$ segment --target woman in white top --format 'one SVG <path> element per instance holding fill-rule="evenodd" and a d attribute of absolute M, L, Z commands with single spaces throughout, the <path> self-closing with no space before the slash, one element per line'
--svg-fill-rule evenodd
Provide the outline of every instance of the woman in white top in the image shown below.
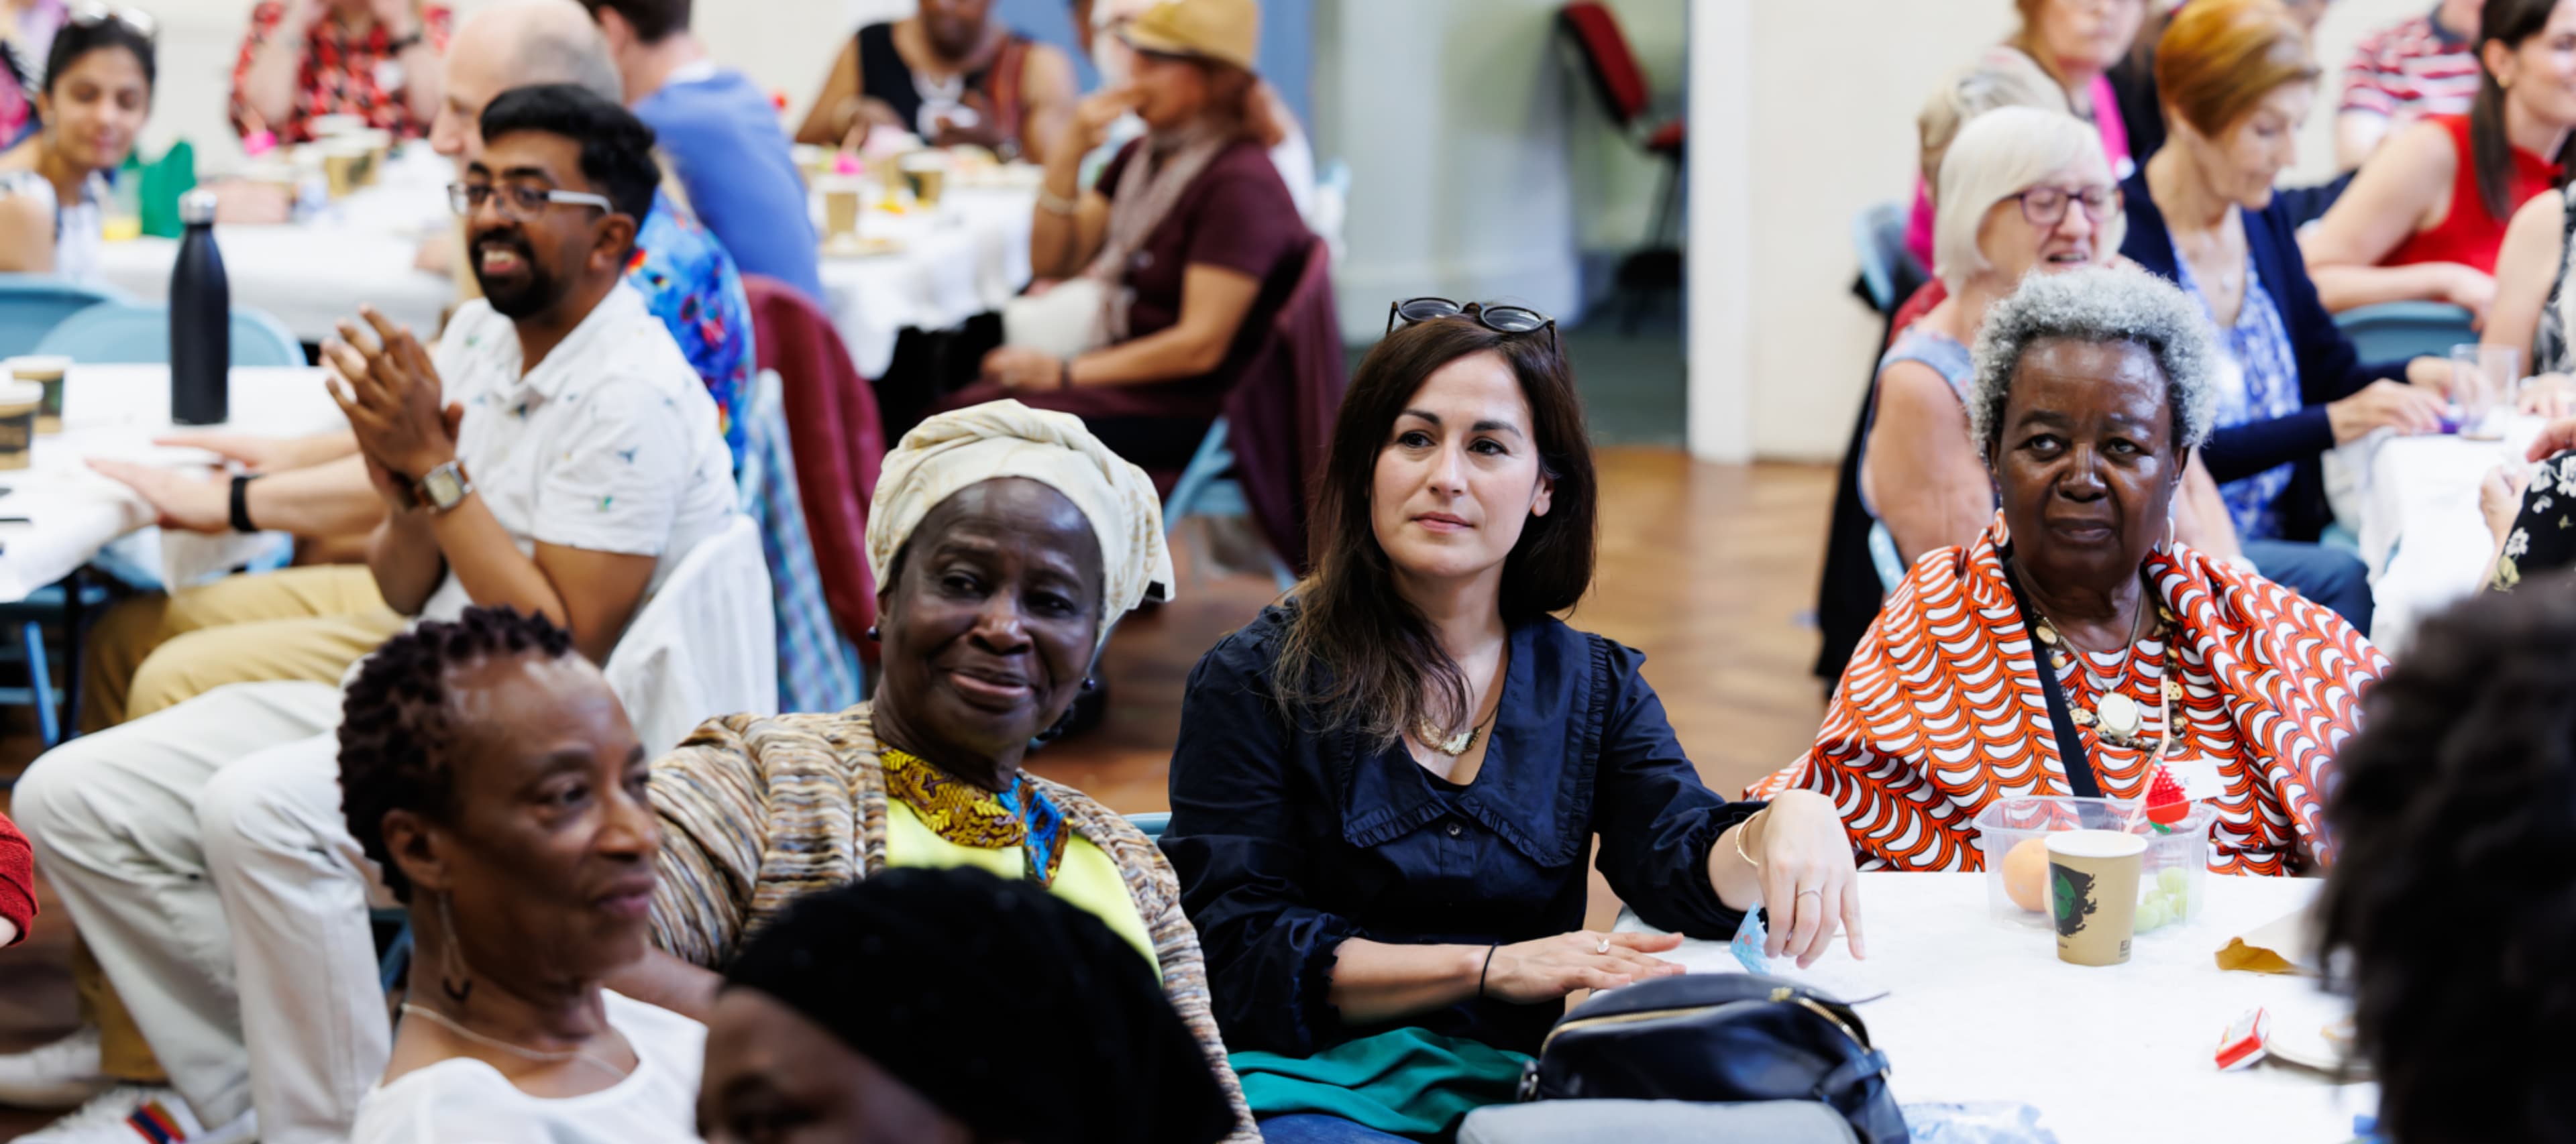
<path fill-rule="evenodd" d="M 416 945 L 411 976 L 385 1077 L 361 1102 L 351 1138 L 360 1144 L 460 1141 L 544 1144 L 645 1144 L 696 1140 L 693 1116 L 706 1029 L 688 1018 L 603 990 L 602 975 L 643 956 L 661 834 L 646 795 L 649 760 L 599 670 L 574 649 L 569 632 L 506 608 L 470 608 L 455 623 L 429 622 L 384 644 L 347 689 L 339 759 L 347 823 L 395 896 L 407 904 Z"/>
<path fill-rule="evenodd" d="M 0 272 L 52 274 L 79 282 L 93 275 L 101 236 L 100 200 L 105 195 L 105 177 L 126 160 L 149 113 L 155 81 L 154 26 L 150 17 L 134 9 L 81 7 L 55 37 L 46 59 L 43 86 L 35 102 L 42 128 L 0 156 Z"/>

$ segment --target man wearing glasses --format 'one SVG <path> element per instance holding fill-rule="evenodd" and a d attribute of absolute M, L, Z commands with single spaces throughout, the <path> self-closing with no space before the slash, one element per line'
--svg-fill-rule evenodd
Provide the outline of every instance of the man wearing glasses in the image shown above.
<path fill-rule="evenodd" d="M 580 653 L 604 664 L 641 602 L 691 548 L 728 525 L 736 498 L 711 399 L 669 333 L 623 276 L 658 183 L 649 130 L 618 104 L 573 85 L 507 91 L 482 112 L 482 148 L 450 195 L 465 214 L 472 268 L 485 294 L 456 313 L 435 350 L 371 310 L 324 347 L 324 359 L 385 518 L 369 538 L 368 565 L 385 601 L 405 616 L 452 621 L 469 606 L 511 606 L 567 626 Z M 219 1127 L 166 1139 L 259 1139 L 276 1144 L 345 1139 L 358 1102 L 384 1071 L 391 1045 L 366 907 L 367 868 L 341 814 L 334 736 L 342 695 L 334 684 L 284 681 L 232 685 L 56 749 L 29 768 L 13 808 L 88 943 L 198 1122 Z M 118 1119 L 91 1137 L 62 1126 L 47 1141 L 128 1140 L 134 1130 Z"/>

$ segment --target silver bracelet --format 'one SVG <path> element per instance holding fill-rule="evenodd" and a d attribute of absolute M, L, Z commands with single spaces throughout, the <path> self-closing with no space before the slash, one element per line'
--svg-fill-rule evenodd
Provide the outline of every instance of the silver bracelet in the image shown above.
<path fill-rule="evenodd" d="M 1037 204 L 1039 208 L 1049 213 L 1061 216 L 1071 216 L 1078 210 L 1079 204 L 1077 200 L 1058 195 L 1041 186 Z"/>

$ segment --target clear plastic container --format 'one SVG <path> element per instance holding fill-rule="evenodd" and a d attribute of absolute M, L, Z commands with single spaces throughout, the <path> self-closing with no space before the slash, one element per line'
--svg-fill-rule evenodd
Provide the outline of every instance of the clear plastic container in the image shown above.
<path fill-rule="evenodd" d="M 2217 811 L 2205 804 L 2195 804 L 2181 823 L 2164 829 L 2150 822 L 2137 801 L 2049 796 L 1999 798 L 1974 818 L 1985 867 L 1990 910 L 1998 918 L 2039 929 L 2049 927 L 2045 896 L 2047 865 L 2042 838 L 2052 832 L 2081 829 L 2113 830 L 2143 835 L 2150 839 L 2140 880 L 2141 901 L 2136 930 L 2142 936 L 2196 921 L 2204 906 L 2209 853 L 2209 832 Z M 2037 905 L 2033 910 L 2016 901 L 2007 882 L 2008 873 L 2018 875 L 2024 899 Z M 2016 862 L 2011 856 L 2024 842 L 2033 844 Z"/>

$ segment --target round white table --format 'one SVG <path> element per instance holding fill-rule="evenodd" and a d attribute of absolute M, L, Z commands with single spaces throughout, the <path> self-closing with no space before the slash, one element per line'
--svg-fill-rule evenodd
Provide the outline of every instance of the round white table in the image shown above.
<path fill-rule="evenodd" d="M 868 210 L 861 216 L 860 235 L 872 240 L 883 236 L 898 245 L 892 252 L 870 257 L 826 256 L 820 266 L 827 308 L 862 377 L 882 378 L 892 360 L 898 336 L 904 329 L 942 330 L 999 307 L 1031 281 L 1029 244 L 1037 193 L 1024 186 L 950 187 L 936 212 Z"/>
<path fill-rule="evenodd" d="M 2334 1085 L 2326 1076 L 2270 1061 L 2234 1073 L 2216 1070 L 2211 1056 L 2229 1023 L 2257 1005 L 2279 1018 L 2324 1022 L 2337 1011 L 2310 978 L 2219 971 L 2213 956 L 2231 938 L 2304 908 L 2322 883 L 2309 879 L 2209 877 L 2209 903 L 2198 922 L 2140 935 L 2126 966 L 2093 969 L 2060 962 L 2044 925 L 2005 921 L 1989 915 L 1983 874 L 1875 873 L 1860 877 L 1868 960 L 1855 963 L 1842 942 L 1806 972 L 1787 959 L 1776 973 L 1823 989 L 1856 1005 L 1874 1044 L 1889 1054 L 1891 1089 L 1901 1102 L 2000 1100 L 2031 1104 L 2066 1144 L 2136 1141 L 2250 1141 L 2337 1144 L 2352 1139 L 2354 1118 L 2376 1110 L 2375 1085 Z M 1742 967 L 1724 942 L 1689 941 L 1667 957 L 1695 972 L 1741 972 Z M 1646 929 L 1631 913 L 1618 928 Z"/>
<path fill-rule="evenodd" d="M 0 601 L 16 601 L 78 569 L 119 538 L 153 523 L 151 508 L 126 486 L 90 471 L 86 459 L 111 458 L 172 467 L 210 468 L 218 459 L 202 450 L 154 446 L 151 439 L 178 430 L 169 420 L 167 366 L 86 366 L 75 368 L 66 378 L 64 430 L 37 438 L 29 469 L 0 472 L 0 555 Z M 325 391 L 321 369 L 233 369 L 228 430 L 279 435 L 302 435 L 345 427 L 346 421 Z M 235 566 L 269 542 L 260 537 L 208 537 L 174 532 L 163 538 L 157 557 L 166 583 L 188 583 L 211 571 Z"/>
<path fill-rule="evenodd" d="M 334 334 L 337 322 L 353 318 L 362 301 L 427 336 L 457 295 L 450 277 L 415 268 L 422 244 L 447 234 L 455 222 L 443 189 L 456 178 L 453 163 L 414 143 L 389 163 L 380 184 L 356 192 L 307 219 L 286 225 L 219 225 L 215 232 L 234 306 L 260 310 L 281 321 L 299 340 L 316 343 Z M 99 271 L 106 284 L 145 301 L 165 300 L 179 243 L 172 239 L 140 238 L 103 244 Z"/>
<path fill-rule="evenodd" d="M 2501 440 L 2472 440 L 2453 435 L 2398 437 L 2384 430 L 2330 454 L 2329 485 L 2339 519 L 2358 520 L 2362 555 L 2371 572 L 2375 607 L 2370 639 L 2387 655 L 2399 657 L 2423 619 L 2481 590 L 2497 544 L 2479 508 L 2479 489 L 2486 475 L 2500 464 L 2518 463 L 2544 423 L 2539 418 L 2515 416 L 2504 419 Z"/>
<path fill-rule="evenodd" d="M 443 188 L 455 178 L 452 164 L 416 144 L 391 163 L 381 184 L 351 195 L 313 218 L 282 225 L 223 225 L 216 228 L 234 305 L 266 311 L 306 343 L 324 340 L 363 302 L 426 335 L 457 296 L 449 277 L 415 268 L 419 248 L 454 226 Z M 1030 282 L 1029 244 L 1037 193 L 1023 180 L 998 178 L 989 184 L 951 186 L 936 211 L 871 209 L 862 216 L 861 235 L 890 242 L 887 252 L 866 256 L 823 256 L 819 268 L 827 296 L 824 304 L 863 377 L 883 377 L 903 329 L 947 329 L 1000 306 Z M 171 239 L 143 238 L 103 245 L 100 275 L 108 285 L 146 301 L 165 300 L 178 243 Z"/>

